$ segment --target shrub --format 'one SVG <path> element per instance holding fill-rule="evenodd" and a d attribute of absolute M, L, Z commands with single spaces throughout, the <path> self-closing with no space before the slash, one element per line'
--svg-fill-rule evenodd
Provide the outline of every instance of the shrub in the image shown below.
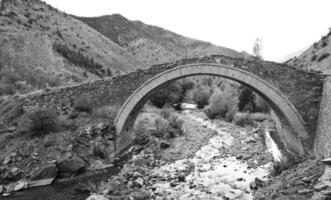
<path fill-rule="evenodd" d="M 241 86 L 239 96 L 239 100 L 238 107 L 239 111 L 248 112 L 252 112 L 255 108 L 255 103 L 254 105 L 255 97 L 255 96 L 252 90 L 249 88 L 245 86 Z"/>
<path fill-rule="evenodd" d="M 210 119 L 219 118 L 223 118 L 227 121 L 232 121 L 233 117 L 233 115 L 237 110 L 237 102 L 236 93 L 230 85 L 226 85 L 223 92 L 220 89 L 216 88 L 210 98 L 209 102 L 209 106 L 204 110 L 206 114 Z"/>
<path fill-rule="evenodd" d="M 207 104 L 208 106 L 210 94 L 211 93 L 209 88 L 204 86 L 201 86 L 199 87 L 195 90 L 193 95 L 193 99 L 199 109 L 204 108 Z"/>
<path fill-rule="evenodd" d="M 327 53 L 322 54 L 318 59 L 318 63 L 319 62 L 323 60 L 329 56 L 331 54 Z"/>
<path fill-rule="evenodd" d="M 4 94 L 5 95 L 11 95 L 15 94 L 16 90 L 16 88 L 14 84 L 9 84 L 5 83 L 1 85 L 0 90 L 0 95 Z"/>
<path fill-rule="evenodd" d="M 322 43 L 322 47 L 326 47 L 328 45 L 328 41 L 326 40 L 325 39 Z"/>
<path fill-rule="evenodd" d="M 32 136 L 38 136 L 45 135 L 51 132 L 55 132 L 58 131 L 59 125 L 58 119 L 56 113 L 53 111 L 48 109 L 40 108 L 32 112 L 27 115 L 27 119 L 23 125 L 23 132 L 30 132 Z"/>
<path fill-rule="evenodd" d="M 244 127 L 245 126 L 255 126 L 255 122 L 254 121 L 251 117 L 249 113 L 236 113 L 233 118 L 234 122 L 236 125 Z"/>
<path fill-rule="evenodd" d="M 93 116 L 94 118 L 109 119 L 112 117 L 116 117 L 117 110 L 118 108 L 111 106 L 101 106 L 103 107 L 99 107 L 93 111 Z"/>
<path fill-rule="evenodd" d="M 187 92 L 193 88 L 195 83 L 192 79 L 187 78 L 176 81 L 172 82 L 171 82 L 163 86 L 156 91 L 151 94 L 149 101 L 155 106 L 159 108 L 162 108 L 165 104 L 170 103 L 168 104 L 173 104 L 176 109 L 179 110 L 181 109 L 181 105 L 184 100 L 187 93 Z"/>
<path fill-rule="evenodd" d="M 318 56 L 314 55 L 311 57 L 311 61 L 315 61 L 317 57 Z"/>
<path fill-rule="evenodd" d="M 203 77 L 201 81 L 201 83 L 203 86 L 207 86 L 212 87 L 213 83 L 213 78 L 209 76 L 207 77 Z"/>
<path fill-rule="evenodd" d="M 168 108 L 161 110 L 160 114 L 153 113 L 153 114 L 149 113 L 145 113 L 140 115 L 137 119 L 134 126 L 135 137 L 135 141 L 140 144 L 144 144 L 148 141 L 150 141 L 152 136 L 161 140 L 171 138 L 182 135 L 183 131 L 182 126 L 184 122 L 174 110 Z"/>
<path fill-rule="evenodd" d="M 58 43 L 54 43 L 56 44 L 53 44 L 53 49 L 67 59 L 72 63 L 83 67 L 87 70 L 96 75 L 100 76 L 100 71 L 103 67 L 103 66 L 95 62 L 93 58 L 86 57 L 86 56 L 79 51 L 74 50 L 69 48 L 67 45 Z M 56 33 L 59 37 L 63 37 L 60 31 L 58 29 Z"/>
<path fill-rule="evenodd" d="M 81 112 L 91 113 L 93 108 L 93 105 L 92 98 L 87 95 L 83 95 L 74 100 L 74 109 Z"/>
<path fill-rule="evenodd" d="M 268 113 L 270 110 L 271 109 L 269 105 L 263 98 L 258 95 L 254 94 L 256 95 L 254 103 L 255 104 L 255 108 L 254 112 L 259 112 Z"/>
<path fill-rule="evenodd" d="M 209 100 L 210 112 L 211 112 L 210 115 L 214 118 L 218 116 L 224 118 L 226 114 L 228 109 L 227 104 L 228 104 L 227 99 L 226 100 L 223 93 L 220 89 L 216 88 L 211 96 Z"/>

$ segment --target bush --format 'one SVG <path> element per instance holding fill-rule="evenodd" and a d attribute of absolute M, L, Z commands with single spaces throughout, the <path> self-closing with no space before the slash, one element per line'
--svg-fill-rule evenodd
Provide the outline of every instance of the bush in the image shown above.
<path fill-rule="evenodd" d="M 256 95 L 254 103 L 256 105 L 254 106 L 255 108 L 254 112 L 259 112 L 268 113 L 270 110 L 271 109 L 268 103 L 261 97 L 257 95 Z"/>
<path fill-rule="evenodd" d="M 209 118 L 212 119 L 219 118 L 223 118 L 227 121 L 232 121 L 234 113 L 236 113 L 237 109 L 237 102 L 236 93 L 232 86 L 228 85 L 224 87 L 224 91 L 219 90 L 221 89 L 216 88 L 211 96 L 209 101 L 209 105 L 204 111 Z"/>
<path fill-rule="evenodd" d="M 323 60 L 329 56 L 331 54 L 327 53 L 322 54 L 318 59 L 318 63 L 319 62 Z"/>
<path fill-rule="evenodd" d="M 16 88 L 14 84 L 9 84 L 5 83 L 1 85 L 0 90 L 0 95 L 11 95 L 15 94 L 16 90 Z"/>
<path fill-rule="evenodd" d="M 67 45 L 58 43 L 54 43 L 56 44 L 53 44 L 53 49 L 67 59 L 72 63 L 83 67 L 90 72 L 99 76 L 103 74 L 99 71 L 104 68 L 103 67 L 103 66 L 95 62 L 93 58 L 86 57 L 86 56 L 79 51 L 74 50 L 69 48 Z M 58 29 L 56 33 L 59 37 L 63 37 L 60 31 Z"/>
<path fill-rule="evenodd" d="M 199 87 L 195 90 L 193 95 L 193 99 L 199 109 L 204 108 L 207 104 L 208 106 L 209 100 L 209 98 L 211 93 L 209 88 L 204 86 L 201 86 Z"/>
<path fill-rule="evenodd" d="M 314 55 L 311 57 L 311 61 L 315 61 L 317 57 L 318 56 Z"/>
<path fill-rule="evenodd" d="M 188 78 L 183 79 L 172 82 L 166 84 L 159 89 L 150 96 L 150 102 L 155 106 L 159 108 L 161 108 L 166 104 L 168 103 L 173 105 L 177 110 L 181 110 L 181 105 L 185 98 L 189 90 L 193 88 L 195 83 L 192 79 Z"/>
<path fill-rule="evenodd" d="M 152 138 L 156 138 L 160 140 L 164 140 L 170 138 L 182 135 L 183 131 L 182 126 L 184 122 L 174 110 L 168 108 L 166 109 L 161 109 L 160 114 L 152 113 L 154 114 L 148 113 L 144 113 L 139 116 L 136 121 L 134 127 L 135 137 L 135 142 L 140 144 L 144 144 L 148 141 L 150 141 L 152 136 Z"/>
<path fill-rule="evenodd" d="M 74 100 L 74 109 L 77 111 L 89 113 L 91 113 L 93 108 L 93 103 L 91 97 L 90 97 L 86 95 L 83 95 Z"/>
<path fill-rule="evenodd" d="M 254 121 L 251 117 L 249 113 L 237 113 L 235 114 L 233 119 L 235 124 L 242 127 L 247 126 L 255 126 L 255 122 Z"/>
<path fill-rule="evenodd" d="M 255 96 L 252 90 L 249 88 L 245 86 L 241 86 L 239 96 L 239 100 L 238 107 L 239 111 L 246 112 L 252 112 L 255 108 L 255 103 L 254 105 L 255 97 Z"/>
<path fill-rule="evenodd" d="M 28 114 L 27 119 L 23 125 L 23 132 L 30 132 L 32 136 L 38 136 L 45 135 L 51 132 L 57 132 L 59 128 L 59 124 L 57 116 L 55 112 L 51 110 L 47 109 L 40 108 Z"/>

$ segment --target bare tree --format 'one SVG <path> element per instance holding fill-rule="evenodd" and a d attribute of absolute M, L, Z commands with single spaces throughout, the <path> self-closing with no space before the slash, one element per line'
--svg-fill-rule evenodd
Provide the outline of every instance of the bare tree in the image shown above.
<path fill-rule="evenodd" d="M 263 59 L 262 56 L 261 51 L 262 53 L 262 40 L 261 38 L 257 38 L 255 41 L 253 48 L 253 56 L 257 57 L 257 58 L 262 60 Z"/>

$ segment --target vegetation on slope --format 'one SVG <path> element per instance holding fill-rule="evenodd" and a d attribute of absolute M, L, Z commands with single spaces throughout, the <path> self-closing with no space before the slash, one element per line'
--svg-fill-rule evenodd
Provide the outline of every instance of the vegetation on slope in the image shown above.
<path fill-rule="evenodd" d="M 70 85 L 92 80 L 97 78 L 132 71 L 146 66 L 128 53 L 122 48 L 90 27 L 70 16 L 55 9 L 41 1 L 37 0 L 2 0 L 0 8 L 0 95 L 10 95 L 17 92 L 24 93 L 40 89 L 65 85 Z"/>
<path fill-rule="evenodd" d="M 309 48 L 307 50 L 297 57 L 292 58 L 285 62 L 288 64 L 297 68 L 302 69 L 309 71 L 311 71 L 310 70 L 323 72 L 325 74 L 331 74 L 331 66 L 330 68 L 331 58 L 330 56 L 331 52 L 331 44 L 330 40 L 331 36 L 331 28 L 327 34 L 323 36 L 322 36 L 320 40 L 316 42 Z"/>

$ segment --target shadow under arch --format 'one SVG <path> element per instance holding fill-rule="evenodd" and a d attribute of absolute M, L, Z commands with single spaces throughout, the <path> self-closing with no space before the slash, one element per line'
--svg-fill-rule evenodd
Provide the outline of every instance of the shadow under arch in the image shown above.
<path fill-rule="evenodd" d="M 289 100 L 277 89 L 266 81 L 247 71 L 221 64 L 200 63 L 198 64 L 191 64 L 179 66 L 161 73 L 153 77 L 144 83 L 130 95 L 128 99 L 124 103 L 118 112 L 114 124 L 117 136 L 116 145 L 120 151 L 132 142 L 132 127 L 141 107 L 146 103 L 150 94 L 168 82 L 189 76 L 202 75 L 207 75 L 218 76 L 232 80 L 248 86 L 262 97 L 272 108 L 279 119 L 287 124 L 292 130 L 286 133 L 285 145 L 291 147 L 292 151 L 300 155 L 304 153 L 304 149 L 300 140 L 308 138 L 308 136 L 301 116 Z"/>

